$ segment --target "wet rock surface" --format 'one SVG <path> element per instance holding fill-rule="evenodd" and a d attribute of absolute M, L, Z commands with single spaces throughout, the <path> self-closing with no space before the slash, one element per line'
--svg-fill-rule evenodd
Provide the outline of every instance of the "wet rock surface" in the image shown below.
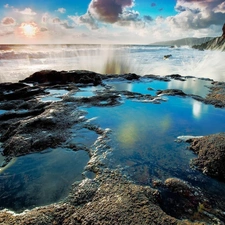
<path fill-rule="evenodd" d="M 53 71 L 39 71 L 20 83 L 14 84 L 0 84 L 0 109 L 8 111 L 0 115 L 0 127 L 1 131 L 0 140 L 2 144 L 3 153 L 6 157 L 5 167 L 12 157 L 42 151 L 49 147 L 54 148 L 58 146 L 68 147 L 76 151 L 81 149 L 89 152 L 90 160 L 86 167 L 87 171 L 95 172 L 96 177 L 92 179 L 85 178 L 82 182 L 74 183 L 68 197 L 59 203 L 32 209 L 20 214 L 15 214 L 6 210 L 0 211 L 0 224 L 11 224 L 222 224 L 225 219 L 222 212 L 214 211 L 207 198 L 200 191 L 184 181 L 176 178 L 169 178 L 165 181 L 155 182 L 154 188 L 133 184 L 128 178 L 121 175 L 119 171 L 115 171 L 105 168 L 104 161 L 99 159 L 97 155 L 105 154 L 110 148 L 107 144 L 109 129 L 103 129 L 90 123 L 84 118 L 85 113 L 78 108 L 79 106 L 96 107 L 119 106 L 124 98 L 133 100 L 160 104 L 163 100 L 158 95 L 188 96 L 180 89 L 158 90 L 155 96 L 129 91 L 118 91 L 112 90 L 104 84 L 105 80 L 121 79 L 129 82 L 141 80 L 139 75 L 131 74 L 119 75 L 115 77 L 110 75 L 101 75 L 86 71 L 61 72 Z M 225 134 L 220 134 L 213 136 L 205 137 L 192 141 L 191 148 L 198 154 L 198 158 L 194 161 L 194 165 L 209 175 L 225 179 L 224 152 Z M 79 129 L 84 128 L 95 132 L 99 136 L 94 145 L 95 151 L 86 147 L 83 148 L 67 141 L 71 136 L 71 130 L 75 125 Z M 217 106 L 224 107 L 225 91 L 225 84 L 215 82 L 209 94 L 206 98 L 195 96 L 200 101 Z M 41 98 L 49 95 L 49 87 L 58 90 L 66 89 L 68 93 L 61 97 L 59 101 L 42 102 Z M 96 92 L 93 96 L 77 98 L 75 94 L 80 92 L 81 87 L 86 87 L 91 84 L 91 86 L 100 85 L 104 90 Z M 179 75 L 174 75 L 163 77 L 148 75 L 144 78 L 169 82 L 172 78 L 182 82 L 186 80 Z M 25 84 L 30 82 L 32 85 Z"/>
<path fill-rule="evenodd" d="M 64 202 L 34 209 L 21 214 L 14 215 L 8 211 L 2 211 L 0 214 L 0 223 L 5 224 L 69 224 L 148 224 L 206 224 L 199 222 L 192 222 L 185 220 L 178 220 L 166 214 L 159 206 L 160 198 L 160 193 L 156 189 L 132 184 L 119 174 L 115 172 L 104 171 L 104 174 L 100 175 L 99 174 L 95 180 L 89 180 L 87 179 L 74 186 L 66 202 Z"/>
<path fill-rule="evenodd" d="M 219 133 L 221 134 L 217 134 L 211 135 L 196 139 L 192 139 L 191 142 L 190 149 L 194 151 L 198 156 L 196 159 L 193 159 L 192 164 L 204 173 L 210 176 L 215 177 L 221 180 L 225 181 L 225 163 L 224 165 L 225 159 L 225 133 Z"/>

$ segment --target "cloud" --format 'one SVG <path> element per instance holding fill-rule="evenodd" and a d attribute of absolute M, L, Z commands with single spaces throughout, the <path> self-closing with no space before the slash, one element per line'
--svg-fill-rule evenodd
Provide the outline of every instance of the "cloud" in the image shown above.
<path fill-rule="evenodd" d="M 146 15 L 143 17 L 144 21 L 151 22 L 154 20 L 151 16 L 147 15 Z"/>
<path fill-rule="evenodd" d="M 195 30 L 208 28 L 213 25 L 216 25 L 221 26 L 224 22 L 225 3 L 224 0 L 177 0 L 177 2 L 175 8 L 177 10 L 178 14 L 172 17 L 168 17 L 167 22 L 172 26 L 179 27 L 177 28 L 184 29 Z"/>
<path fill-rule="evenodd" d="M 74 22 L 75 26 L 83 26 L 83 25 L 88 27 L 89 29 L 94 30 L 99 29 L 99 26 L 97 20 L 95 20 L 92 16 L 90 12 L 87 12 L 87 13 L 81 16 L 68 16 L 68 18 L 72 20 Z"/>
<path fill-rule="evenodd" d="M 56 18 L 53 18 L 52 21 L 53 24 L 58 24 L 66 29 L 71 29 L 75 27 L 69 25 L 68 22 L 69 21 L 64 21 L 60 20 L 57 16 Z"/>
<path fill-rule="evenodd" d="M 67 21 L 63 22 L 60 24 L 60 25 L 64 27 L 66 29 L 73 29 L 74 27 L 69 25 Z"/>
<path fill-rule="evenodd" d="M 225 1 L 223 2 L 214 8 L 213 11 L 216 13 L 225 13 Z"/>
<path fill-rule="evenodd" d="M 10 7 L 9 4 L 5 4 L 4 7 L 5 8 L 9 8 Z"/>
<path fill-rule="evenodd" d="M 15 19 L 11 17 L 6 17 L 2 19 L 2 24 L 7 26 L 11 25 L 15 25 Z"/>
<path fill-rule="evenodd" d="M 48 31 L 48 29 L 44 27 L 41 27 L 40 30 L 40 32 L 44 32 Z"/>
<path fill-rule="evenodd" d="M 17 11 L 20 13 L 24 15 L 26 15 L 33 16 L 37 14 L 38 13 L 34 12 L 31 8 L 25 8 L 25 9 L 21 11 Z"/>
<path fill-rule="evenodd" d="M 53 24 L 58 24 L 62 21 L 57 17 L 52 19 Z"/>
<path fill-rule="evenodd" d="M 119 17 L 118 22 L 117 20 L 116 25 L 122 26 L 133 27 L 140 28 L 138 27 L 143 27 L 144 25 L 143 21 L 140 19 L 140 15 L 138 11 L 130 10 L 124 10 L 124 11 Z"/>
<path fill-rule="evenodd" d="M 89 5 L 89 9 L 88 9 L 91 14 L 92 15 L 98 19 L 107 23 L 113 23 L 117 22 L 120 18 L 120 15 L 123 13 L 124 9 L 131 7 L 134 5 L 134 0 L 92 0 L 90 4 Z"/>
<path fill-rule="evenodd" d="M 59 8 L 55 11 L 62 13 L 63 15 L 66 11 L 66 9 L 64 8 Z"/>

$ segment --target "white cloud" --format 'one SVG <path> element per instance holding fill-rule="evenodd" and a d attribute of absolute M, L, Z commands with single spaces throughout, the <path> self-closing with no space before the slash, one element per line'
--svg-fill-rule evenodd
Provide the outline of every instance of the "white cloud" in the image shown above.
<path fill-rule="evenodd" d="M 33 16 L 37 14 L 38 13 L 34 12 L 31 8 L 24 8 L 26 9 L 19 11 L 20 10 L 16 11 L 24 15 Z"/>
<path fill-rule="evenodd" d="M 225 1 L 223 2 L 213 9 L 214 12 L 217 13 L 225 13 Z"/>
<path fill-rule="evenodd" d="M 212 25 L 217 25 L 221 26 L 224 22 L 224 15 L 221 13 L 224 8 L 224 1 L 220 0 L 207 0 L 203 1 L 189 0 L 177 0 L 177 4 L 176 4 L 175 8 L 178 12 L 178 14 L 172 17 L 168 18 L 170 20 L 170 24 L 172 24 L 180 28 L 189 29 L 203 29 L 211 26 Z"/>
<path fill-rule="evenodd" d="M 9 4 L 5 4 L 4 7 L 5 8 L 9 8 L 10 7 Z"/>
<path fill-rule="evenodd" d="M 99 26 L 97 20 L 95 20 L 89 12 L 81 16 L 69 16 L 67 17 L 73 21 L 75 26 L 85 26 L 92 30 L 95 30 L 99 28 Z"/>
<path fill-rule="evenodd" d="M 66 9 L 64 8 L 58 8 L 56 11 L 61 13 L 62 14 L 66 13 Z"/>

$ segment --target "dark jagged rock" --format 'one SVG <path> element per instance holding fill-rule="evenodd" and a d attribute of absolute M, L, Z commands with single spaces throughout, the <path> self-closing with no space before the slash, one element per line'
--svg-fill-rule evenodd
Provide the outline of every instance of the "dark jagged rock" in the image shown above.
<path fill-rule="evenodd" d="M 157 95 L 169 95 L 173 96 L 177 95 L 182 96 L 186 96 L 186 95 L 182 90 L 176 89 L 169 89 L 165 90 L 161 90 L 157 91 Z"/>
<path fill-rule="evenodd" d="M 101 75 L 94 72 L 84 70 L 66 71 L 45 70 L 43 70 L 43 71 L 37 72 L 32 75 L 29 77 L 21 81 L 21 82 L 25 82 L 29 83 L 32 82 L 43 83 L 60 84 L 64 84 L 72 82 L 77 83 L 89 84 L 90 83 L 96 85 L 98 85 L 102 83 Z"/>
<path fill-rule="evenodd" d="M 208 42 L 204 43 L 200 45 L 196 45 L 192 46 L 193 48 L 201 50 L 218 50 L 225 51 L 225 38 L 223 36 L 215 38 Z"/>
<path fill-rule="evenodd" d="M 185 81 L 185 78 L 178 74 L 171 74 L 173 75 L 169 75 L 165 76 L 176 80 Z"/>
<path fill-rule="evenodd" d="M 0 83 L 0 93 L 3 94 L 4 92 L 13 91 L 26 87 L 27 87 L 27 85 L 22 83 Z"/>
<path fill-rule="evenodd" d="M 76 115 L 70 116 L 71 110 L 67 109 L 70 107 L 60 103 L 55 104 L 50 106 L 42 109 L 41 112 L 37 113 L 39 115 L 33 115 L 33 117 L 22 118 L 16 122 L 12 123 L 4 133 L 3 132 L 0 140 L 4 142 L 3 147 L 3 154 L 7 156 L 17 156 L 34 152 L 42 151 L 49 147 L 53 148 L 57 146 L 61 143 L 66 141 L 69 135 L 69 127 L 76 123 L 80 115 L 78 111 Z"/>
<path fill-rule="evenodd" d="M 216 134 L 207 136 L 197 139 L 193 139 L 191 143 L 190 149 L 194 151 L 198 156 L 197 158 L 192 161 L 192 164 L 204 173 L 210 176 L 215 177 L 224 181 L 225 181 L 225 133 L 219 133 L 221 134 Z"/>
<path fill-rule="evenodd" d="M 168 78 L 170 76 L 165 77 L 167 76 L 162 76 L 154 75 L 148 74 L 150 75 L 145 75 L 144 78 L 149 78 L 154 80 L 158 80 L 166 82 L 172 81 Z"/>
<path fill-rule="evenodd" d="M 110 74 L 104 75 L 103 74 L 102 79 L 116 79 L 120 78 L 126 80 L 136 80 L 140 79 L 140 76 L 134 73 L 130 73 L 126 74 Z"/>
<path fill-rule="evenodd" d="M 168 55 L 164 55 L 164 59 L 167 59 L 173 56 L 170 54 Z"/>
<path fill-rule="evenodd" d="M 225 22 L 222 29 L 223 33 L 222 35 L 225 39 Z"/>
<path fill-rule="evenodd" d="M 164 201 L 162 201 L 162 207 L 168 214 L 177 218 L 188 218 L 193 217 L 193 218 L 199 213 L 198 210 L 199 204 L 207 204 L 207 200 L 205 200 L 200 192 L 195 188 L 186 182 L 180 179 L 176 178 L 169 178 L 165 180 L 164 185 L 164 189 L 162 192 L 162 196 L 164 197 Z"/>
<path fill-rule="evenodd" d="M 44 92 L 41 88 L 33 87 L 23 87 L 25 88 L 18 89 L 11 93 L 7 93 L 0 95 L 0 99 L 3 100 L 10 100 L 25 99 L 27 100 L 33 97 L 34 96 L 36 96 L 40 94 L 43 94 Z"/>

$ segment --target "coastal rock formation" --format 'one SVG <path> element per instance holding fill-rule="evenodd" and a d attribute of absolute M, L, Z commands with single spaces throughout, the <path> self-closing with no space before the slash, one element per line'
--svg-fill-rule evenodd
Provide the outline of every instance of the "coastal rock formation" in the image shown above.
<path fill-rule="evenodd" d="M 223 32 L 221 37 L 217 37 L 211 40 L 200 45 L 196 45 L 192 46 L 193 48 L 201 50 L 218 50 L 225 51 L 225 25 L 224 23 L 222 30 Z"/>
<path fill-rule="evenodd" d="M 222 35 L 225 39 L 225 22 L 222 29 L 223 33 Z"/>
<path fill-rule="evenodd" d="M 186 95 L 182 90 L 176 89 L 169 89 L 165 90 L 161 90 L 157 91 L 157 95 L 167 95 L 176 96 L 174 95 L 182 96 L 186 96 Z"/>
<path fill-rule="evenodd" d="M 114 225 L 122 224 L 126 225 L 147 224 L 152 224 L 165 225 L 169 224 L 180 225 L 203 225 L 206 223 L 200 222 L 192 222 L 184 219 L 180 220 L 166 214 L 159 206 L 160 199 L 160 195 L 158 191 L 147 186 L 142 186 L 133 184 L 122 177 L 117 173 L 108 171 L 107 173 L 100 175 L 94 180 L 87 179 L 79 184 L 74 186 L 66 202 L 62 202 L 60 203 L 33 209 L 20 214 L 13 214 L 8 211 L 0 211 L 0 223 L 3 224 L 17 225 L 28 224 L 32 225 L 41 224 L 46 225 L 53 224 L 57 225 L 84 224 L 91 224 Z"/>
<path fill-rule="evenodd" d="M 192 164 L 204 173 L 210 176 L 215 177 L 224 181 L 225 181 L 225 163 L 224 165 L 225 159 L 225 133 L 219 133 L 221 134 L 216 134 L 203 137 L 202 138 L 192 139 L 190 148 L 198 155 L 198 157 L 192 161 Z"/>
<path fill-rule="evenodd" d="M 97 73 L 84 70 L 68 71 L 64 71 L 46 70 L 42 70 L 44 71 L 37 72 L 22 81 L 23 82 L 28 82 L 26 83 L 35 82 L 42 83 L 61 84 L 65 84 L 70 82 L 88 84 L 90 83 L 96 85 L 101 84 L 101 76 Z"/>
<path fill-rule="evenodd" d="M 125 99 L 155 103 L 159 103 L 163 100 L 158 96 L 129 91 L 118 91 L 110 89 L 108 84 L 104 84 L 105 79 L 120 81 L 128 80 L 129 85 L 133 79 L 136 83 L 140 76 L 133 74 L 119 75 L 115 77 L 83 71 L 64 72 L 50 71 L 42 71 L 34 74 L 22 82 L 30 82 L 32 86 L 23 83 L 11 84 L 0 84 L 0 109 L 8 112 L 0 114 L 0 125 L 1 133 L 0 137 L 2 154 L 9 157 L 19 156 L 35 152 L 39 152 L 47 148 L 64 147 L 69 148 L 75 151 L 84 150 L 88 152 L 90 160 L 84 170 L 94 173 L 95 177 L 91 179 L 86 178 L 80 182 L 76 182 L 72 185 L 70 194 L 60 202 L 46 206 L 34 208 L 19 214 L 14 214 L 7 210 L 0 210 L 0 224 L 22 224 L 41 224 L 45 225 L 52 224 L 59 225 L 80 224 L 183 224 L 211 224 L 217 216 L 219 221 L 225 221 L 223 216 L 219 217 L 216 210 L 212 212 L 212 207 L 207 208 L 207 212 L 201 208 L 206 207 L 207 200 L 203 199 L 200 191 L 179 178 L 168 178 L 155 188 L 132 183 L 127 177 L 122 175 L 120 169 L 110 169 L 98 158 L 105 158 L 101 155 L 106 154 L 107 144 L 107 131 L 85 119 L 83 111 L 79 110 L 78 106 L 101 107 L 118 106 Z M 92 149 L 84 145 L 80 146 L 75 141 L 70 142 L 71 134 L 83 128 L 94 131 L 98 137 Z M 94 92 L 92 96 L 76 97 L 77 92 L 82 92 L 81 88 L 100 83 L 98 91 Z M 42 98 L 48 96 L 51 88 L 57 93 L 61 90 L 68 91 L 65 95 L 59 97 L 59 101 L 44 102 Z M 159 90 L 156 94 L 187 96 L 181 89 Z M 170 79 L 183 80 L 180 75 L 175 74 L 167 77 L 159 77 L 151 75 L 144 77 L 168 82 Z M 222 169 L 217 165 L 218 171 Z M 213 95 L 212 100 L 218 95 Z M 222 157 L 222 153 L 216 156 Z M 210 216 L 205 214 L 211 212 Z"/>

